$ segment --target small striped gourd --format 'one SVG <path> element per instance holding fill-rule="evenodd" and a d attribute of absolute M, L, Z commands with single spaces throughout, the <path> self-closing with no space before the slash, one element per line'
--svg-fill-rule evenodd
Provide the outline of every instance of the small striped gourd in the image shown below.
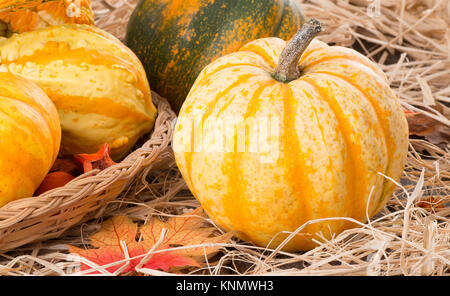
<path fill-rule="evenodd" d="M 58 154 L 61 136 L 60 122 L 56 108 L 48 97 L 37 85 L 18 76 L 8 73 L 0 73 L 0 207 L 16 199 L 32 196 L 52 166 Z"/>
<path fill-rule="evenodd" d="M 201 71 L 181 109 L 174 134 L 174 149 L 177 164 L 188 186 L 210 217 L 227 230 L 236 231 L 238 237 L 264 247 L 273 239 L 271 247 L 279 245 L 288 235 L 282 231 L 292 232 L 310 220 L 334 217 L 349 217 L 363 222 L 385 206 L 395 186 L 386 176 L 398 181 L 402 173 L 408 146 L 408 126 L 398 100 L 390 88 L 385 75 L 373 62 L 354 50 L 337 46 L 331 46 L 312 38 L 321 28 L 317 21 L 307 22 L 288 44 L 279 38 L 264 38 L 249 43 L 236 52 L 217 59 Z M 282 248 L 288 250 L 307 250 L 316 246 L 312 240 L 320 231 L 326 239 L 356 225 L 344 219 L 336 219 L 308 225 Z"/>
<path fill-rule="evenodd" d="M 97 28 L 87 25 L 68 24 L 48 27 L 33 31 L 16 34 L 9 38 L 0 40 L 1 70 L 17 74 L 34 82 L 44 90 L 57 107 L 60 116 L 62 131 L 61 154 L 93 153 L 97 151 L 103 143 L 108 143 L 111 149 L 111 156 L 115 159 L 121 158 L 130 150 L 140 136 L 152 129 L 157 111 L 152 102 L 149 85 L 142 65 L 134 53 L 113 36 Z"/>
<path fill-rule="evenodd" d="M 140 0 L 131 17 L 127 27 L 126 43 L 138 56 L 146 69 L 148 78 L 153 90 L 167 98 L 174 111 L 178 112 L 191 87 L 201 70 L 215 59 L 238 50 L 242 46 L 248 42 L 259 38 L 275 36 L 285 39 L 291 38 L 300 27 L 303 22 L 303 16 L 297 0 L 146 0 Z"/>
<path fill-rule="evenodd" d="M 90 0 L 7 0 L 0 3 L 0 35 L 7 36 L 11 33 L 20 33 L 34 30 L 48 26 L 70 23 L 83 24 L 94 24 L 94 15 L 90 5 Z"/>

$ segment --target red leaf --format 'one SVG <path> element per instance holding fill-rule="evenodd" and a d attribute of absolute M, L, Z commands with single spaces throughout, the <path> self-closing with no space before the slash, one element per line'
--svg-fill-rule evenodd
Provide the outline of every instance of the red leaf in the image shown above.
<path fill-rule="evenodd" d="M 153 255 L 150 259 L 144 266 L 145 268 L 154 269 L 160 269 L 168 272 L 170 268 L 174 267 L 178 267 L 193 266 L 200 267 L 199 263 L 190 257 L 173 254 L 175 252 L 165 252 L 163 253 L 157 253 Z"/>
<path fill-rule="evenodd" d="M 426 209 L 434 209 L 443 208 L 445 207 L 444 202 L 444 200 L 441 196 L 441 198 L 430 196 L 425 198 L 424 198 L 416 203 L 417 206 Z"/>
<path fill-rule="evenodd" d="M 154 217 L 145 225 L 139 227 L 126 216 L 116 216 L 102 223 L 100 231 L 90 237 L 92 249 L 82 249 L 69 245 L 69 251 L 79 255 L 100 266 L 104 266 L 119 261 L 124 262 L 105 268 L 108 272 L 114 272 L 128 263 L 129 265 L 120 273 L 132 272 L 145 256 L 155 245 L 160 237 L 162 230 L 167 229 L 167 234 L 165 238 L 156 250 L 164 252 L 154 253 L 142 267 L 150 269 L 157 269 L 168 271 L 172 268 L 177 267 L 195 266 L 200 267 L 199 262 L 203 262 L 205 255 L 210 256 L 218 251 L 218 247 L 203 247 L 169 250 L 174 246 L 186 246 L 203 243 L 226 242 L 232 234 L 213 236 L 214 227 L 205 227 L 202 210 L 200 208 L 190 213 L 173 217 L 164 222 Z M 81 271 L 91 269 L 89 265 L 82 263 Z M 126 250 L 122 247 L 121 242 L 126 245 Z M 136 241 L 136 237 L 141 237 L 140 242 Z M 126 260 L 126 252 L 131 259 Z"/>
<path fill-rule="evenodd" d="M 74 155 L 74 159 L 82 168 L 84 173 L 88 172 L 94 169 L 98 169 L 102 170 L 115 164 L 117 164 L 109 156 L 110 150 L 108 144 L 104 143 L 96 153 L 90 154 L 80 154 Z"/>
<path fill-rule="evenodd" d="M 49 172 L 51 173 L 54 172 L 64 172 L 70 174 L 74 176 L 78 176 L 80 172 L 79 171 L 77 164 L 71 159 L 65 158 L 57 158 Z"/>

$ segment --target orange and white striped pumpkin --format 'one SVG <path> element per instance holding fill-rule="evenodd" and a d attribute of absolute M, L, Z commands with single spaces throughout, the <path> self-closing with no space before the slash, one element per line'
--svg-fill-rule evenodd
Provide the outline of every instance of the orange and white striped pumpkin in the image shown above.
<path fill-rule="evenodd" d="M 84 25 L 70 24 L 50 27 L 14 35 L 7 39 L 0 40 L 1 71 L 6 71 L 20 75 L 34 82 L 44 90 L 57 107 L 60 116 L 62 129 L 62 139 L 61 150 L 62 154 L 94 153 L 104 143 L 108 143 L 111 149 L 111 154 L 116 160 L 128 152 L 140 136 L 152 129 L 157 111 L 151 100 L 150 88 L 142 65 L 134 53 L 113 36 L 95 27 Z"/>
<path fill-rule="evenodd" d="M 239 238 L 265 246 L 273 239 L 271 247 L 278 245 L 288 236 L 281 231 L 293 232 L 309 220 L 333 217 L 348 217 L 362 221 L 375 214 L 385 205 L 395 186 L 385 175 L 399 181 L 402 172 L 408 148 L 408 126 L 398 100 L 390 88 L 385 75 L 374 63 L 354 50 L 337 46 L 330 46 L 311 37 L 318 26 L 316 22 L 307 22 L 289 44 L 278 38 L 265 38 L 248 43 L 237 52 L 221 57 L 205 67 L 197 79 L 181 109 L 174 134 L 174 149 L 177 164 L 188 186 L 210 217 L 227 230 L 236 232 Z M 320 232 L 327 238 L 355 225 L 345 220 L 330 220 L 308 225 L 285 246 L 284 250 L 305 250 L 313 248 L 316 244 L 310 239 Z M 284 75 L 289 66 L 295 75 Z M 305 48 L 298 50 L 298 42 Z M 290 60 L 290 65 L 281 66 Z M 286 69 L 279 73 L 278 68 Z"/>
<path fill-rule="evenodd" d="M 61 136 L 61 130 L 57 110 L 49 98 L 37 85 L 18 76 L 7 73 L 0 73 L 0 207 L 13 200 L 20 198 L 32 196 L 52 166 L 58 154 Z"/>
<path fill-rule="evenodd" d="M 34 30 L 48 26 L 70 23 L 85 24 L 94 24 L 94 15 L 90 5 L 90 0 L 6 0 L 0 2 L 0 30 L 2 36 L 6 36 L 10 33 L 20 33 Z"/>

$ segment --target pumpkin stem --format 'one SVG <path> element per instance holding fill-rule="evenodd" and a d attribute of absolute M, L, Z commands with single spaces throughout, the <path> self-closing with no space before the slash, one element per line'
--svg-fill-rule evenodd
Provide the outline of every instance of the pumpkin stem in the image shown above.
<path fill-rule="evenodd" d="M 320 22 L 316 19 L 311 19 L 303 25 L 297 32 L 289 42 L 286 46 L 282 52 L 273 76 L 277 80 L 281 82 L 287 83 L 291 81 L 295 80 L 299 78 L 301 74 L 298 68 L 298 64 L 301 56 L 315 36 L 322 31 L 322 26 Z"/>

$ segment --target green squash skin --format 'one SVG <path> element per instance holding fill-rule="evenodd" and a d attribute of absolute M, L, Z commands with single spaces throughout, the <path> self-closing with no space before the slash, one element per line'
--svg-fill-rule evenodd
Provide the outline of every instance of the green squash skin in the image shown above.
<path fill-rule="evenodd" d="M 127 29 L 126 44 L 139 58 L 143 64 L 152 90 L 167 98 L 174 111 L 178 113 L 194 82 L 202 69 L 217 58 L 235 51 L 247 43 L 256 39 L 267 37 L 278 37 L 288 41 L 305 21 L 297 0 L 140 0 L 131 17 Z"/>

